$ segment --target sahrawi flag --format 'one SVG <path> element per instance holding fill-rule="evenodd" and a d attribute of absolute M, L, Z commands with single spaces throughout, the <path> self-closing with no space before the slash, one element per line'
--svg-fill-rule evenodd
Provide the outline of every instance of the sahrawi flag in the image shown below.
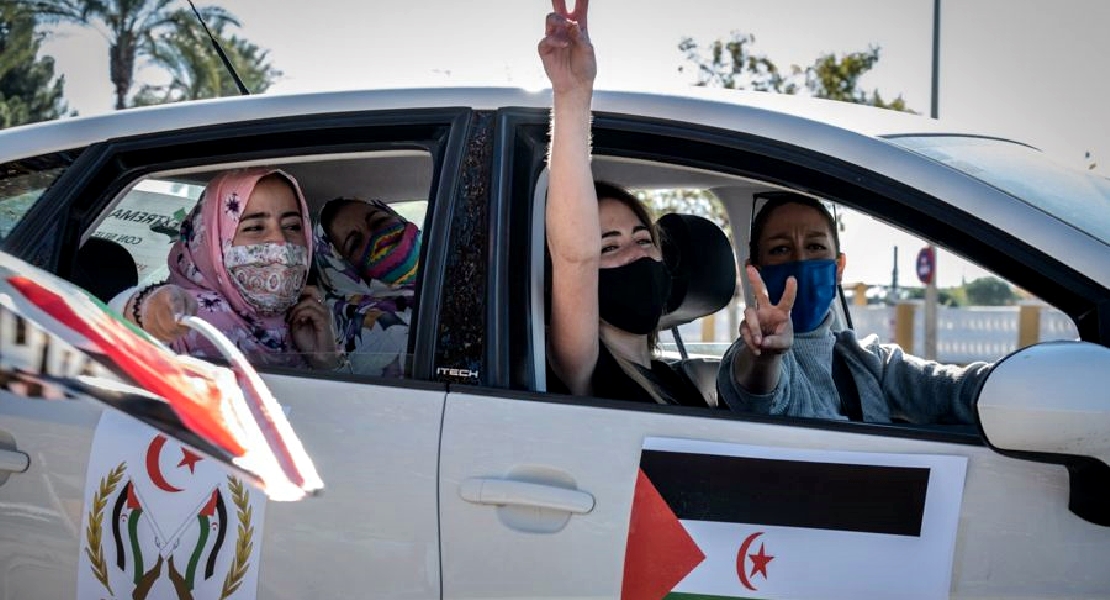
<path fill-rule="evenodd" d="M 269 390 L 237 349 L 209 324 L 193 316 L 185 321 L 215 343 L 230 360 L 231 370 L 177 354 L 151 338 L 74 285 L 0 251 L 0 392 L 35 399 L 94 399 L 187 442 L 206 455 L 230 465 L 248 481 L 264 490 L 272 499 L 294 500 L 323 487 L 315 468 Z"/>
<path fill-rule="evenodd" d="M 877 599 L 938 600 L 949 596 L 954 551 L 967 459 L 961 456 L 863 453 L 776 448 L 648 437 L 644 444 L 632 508 L 621 600 L 706 600 L 741 598 L 810 600 L 856 600 Z"/>
<path fill-rule="evenodd" d="M 256 597 L 267 498 L 219 463 L 145 425 L 113 411 L 105 411 L 98 425 L 89 455 L 77 577 L 77 600 L 179 600 L 208 599 L 245 600 Z"/>

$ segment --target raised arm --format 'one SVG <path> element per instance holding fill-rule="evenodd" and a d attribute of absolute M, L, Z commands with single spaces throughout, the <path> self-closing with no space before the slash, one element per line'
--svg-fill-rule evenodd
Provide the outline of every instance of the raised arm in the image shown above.
<path fill-rule="evenodd" d="M 590 380 L 599 352 L 598 277 L 601 242 L 598 208 L 590 162 L 590 125 L 593 84 L 596 73 L 596 61 L 587 31 L 588 0 L 578 0 L 573 13 L 566 10 L 566 0 L 553 0 L 554 11 L 546 16 L 545 35 L 539 45 L 539 53 L 553 90 L 551 145 L 548 159 L 549 177 L 546 212 L 546 232 L 552 263 L 551 320 L 549 351 L 551 366 L 574 394 L 590 394 Z"/>

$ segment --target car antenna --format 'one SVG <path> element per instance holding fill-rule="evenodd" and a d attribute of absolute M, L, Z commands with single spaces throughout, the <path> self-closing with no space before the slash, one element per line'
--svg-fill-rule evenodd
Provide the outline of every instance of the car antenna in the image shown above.
<path fill-rule="evenodd" d="M 188 0 L 189 5 L 211 41 L 212 45 L 233 79 L 241 94 L 245 96 L 251 94 L 235 70 L 229 59 L 217 40 L 208 27 L 192 0 Z"/>

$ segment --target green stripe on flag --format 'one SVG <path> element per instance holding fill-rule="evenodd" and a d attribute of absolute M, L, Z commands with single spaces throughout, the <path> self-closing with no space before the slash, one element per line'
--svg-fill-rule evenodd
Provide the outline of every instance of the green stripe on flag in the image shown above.
<path fill-rule="evenodd" d="M 756 600 L 758 599 L 748 597 L 728 596 L 722 596 L 676 592 L 672 592 L 664 597 L 664 600 Z"/>
<path fill-rule="evenodd" d="M 187 569 L 186 578 L 190 590 L 196 589 L 194 585 L 195 581 L 196 568 L 203 550 L 204 550 L 209 534 L 210 526 L 210 520 L 207 516 L 198 515 L 198 521 L 200 528 L 200 534 L 195 548 L 190 558 Z"/>
<path fill-rule="evenodd" d="M 89 300 L 105 313 L 128 328 L 134 333 L 148 341 L 154 341 L 154 338 L 122 315 L 111 308 L 105 303 L 98 298 L 82 288 L 78 288 Z"/>

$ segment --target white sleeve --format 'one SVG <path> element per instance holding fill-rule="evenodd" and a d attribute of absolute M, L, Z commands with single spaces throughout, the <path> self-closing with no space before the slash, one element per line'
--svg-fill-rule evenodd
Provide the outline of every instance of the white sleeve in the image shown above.
<path fill-rule="evenodd" d="M 124 290 L 110 300 L 107 305 L 110 308 L 119 314 L 125 316 L 124 314 L 128 301 L 141 289 L 140 286 L 135 286 Z"/>

